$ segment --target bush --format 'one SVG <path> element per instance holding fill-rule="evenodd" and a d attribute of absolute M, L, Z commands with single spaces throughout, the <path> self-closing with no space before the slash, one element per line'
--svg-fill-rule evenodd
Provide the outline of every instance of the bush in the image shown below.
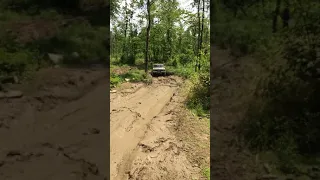
<path fill-rule="evenodd" d="M 20 76 L 23 75 L 26 70 L 31 67 L 32 68 L 36 62 L 33 58 L 35 54 L 32 53 L 27 51 L 23 51 L 11 53 L 3 49 L 0 49 L 0 75 L 5 76 L 12 75 L 16 75 Z"/>
<path fill-rule="evenodd" d="M 54 37 L 48 40 L 40 40 L 34 43 L 39 45 L 40 49 L 42 53 L 52 52 L 66 55 L 67 58 L 62 62 L 65 64 L 83 64 L 102 63 L 106 63 L 108 59 L 108 50 L 105 45 L 107 30 L 106 28 L 97 28 L 93 27 L 86 23 L 80 24 L 73 24 L 62 31 Z M 71 54 L 76 51 L 80 57 L 78 58 L 72 58 L 67 56 Z"/>
<path fill-rule="evenodd" d="M 187 107 L 190 109 L 194 110 L 196 114 L 202 116 L 208 114 L 209 114 L 210 106 L 210 76 L 209 72 L 204 72 L 206 73 L 201 73 L 192 77 L 192 85 L 191 91 L 188 97 L 187 103 Z"/>
<path fill-rule="evenodd" d="M 130 71 L 120 76 L 124 79 L 126 78 L 130 79 L 131 82 L 140 82 L 145 80 L 146 79 L 146 75 L 145 75 L 146 73 L 142 70 L 130 70 Z"/>
<path fill-rule="evenodd" d="M 122 64 L 135 65 L 136 58 L 135 57 L 133 54 L 123 54 L 120 59 L 120 63 Z"/>
<path fill-rule="evenodd" d="M 148 83 L 146 84 L 152 83 L 152 77 L 148 76 L 143 70 L 139 70 L 135 69 L 136 70 L 131 70 L 123 74 L 117 75 L 113 73 L 111 73 L 110 80 L 111 87 L 115 87 L 121 83 L 125 81 L 125 79 L 129 79 L 130 82 L 141 82 Z"/>
<path fill-rule="evenodd" d="M 215 29 L 212 33 L 212 38 L 216 41 L 212 42 L 222 48 L 229 48 L 234 55 L 240 56 L 249 54 L 255 52 L 260 45 L 260 42 L 268 40 L 271 35 L 271 31 L 268 31 L 269 27 L 265 24 L 261 24 L 255 23 L 254 25 L 253 21 L 237 20 L 229 23 L 219 23 L 213 24 L 213 28 Z"/>
<path fill-rule="evenodd" d="M 256 100 L 252 102 L 252 105 L 247 114 L 247 120 L 245 124 L 246 129 L 245 131 L 246 139 L 249 140 L 251 147 L 259 149 L 269 149 L 276 150 L 281 154 L 285 153 L 293 157 L 295 153 L 302 154 L 318 153 L 320 150 L 320 108 L 319 104 L 320 100 L 320 83 L 318 79 L 320 72 L 316 72 L 319 66 L 316 48 L 318 47 L 315 44 L 319 44 L 319 40 L 310 41 L 311 34 L 308 39 L 304 39 L 292 33 L 287 39 L 284 45 L 282 58 L 285 62 L 282 66 L 276 67 L 274 69 L 267 78 L 262 80 L 256 91 Z"/>
<path fill-rule="evenodd" d="M 111 87 L 115 87 L 123 81 L 123 79 L 119 76 L 115 75 L 117 74 L 111 73 L 110 76 L 110 85 Z"/>

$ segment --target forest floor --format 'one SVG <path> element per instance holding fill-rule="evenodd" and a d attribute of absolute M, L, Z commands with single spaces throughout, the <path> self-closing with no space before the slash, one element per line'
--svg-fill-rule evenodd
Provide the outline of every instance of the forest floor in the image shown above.
<path fill-rule="evenodd" d="M 253 152 L 249 150 L 241 132 L 241 123 L 245 116 L 246 111 L 251 100 L 259 77 L 264 72 L 262 67 L 257 62 L 255 58 L 251 57 L 244 57 L 236 59 L 230 55 L 229 51 L 219 49 L 215 47 L 211 47 L 212 58 L 211 91 L 211 134 L 211 178 L 222 180 L 313 180 L 320 179 L 320 166 L 313 164 L 297 163 L 295 171 L 291 172 L 284 172 L 279 167 L 280 163 L 285 164 L 288 163 L 280 159 L 273 151 L 263 152 Z"/>
<path fill-rule="evenodd" d="M 209 175 L 209 119 L 205 118 L 199 119 L 186 110 L 184 103 L 186 96 L 185 80 L 176 76 L 163 77 L 153 78 L 151 86 L 140 83 L 124 83 L 115 89 L 111 95 L 111 111 L 110 115 L 111 121 L 110 129 L 111 143 L 111 179 L 115 180 L 132 179 L 161 179 L 165 180 L 180 179 L 207 179 Z"/>

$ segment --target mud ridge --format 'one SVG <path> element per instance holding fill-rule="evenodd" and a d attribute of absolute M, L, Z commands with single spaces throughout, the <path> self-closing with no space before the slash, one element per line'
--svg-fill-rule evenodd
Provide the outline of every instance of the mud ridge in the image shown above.
<path fill-rule="evenodd" d="M 89 162 L 89 161 L 82 158 L 77 158 L 73 157 L 69 154 L 64 151 L 65 148 L 60 146 L 54 145 L 50 143 L 43 143 L 42 146 L 54 150 L 59 153 L 63 154 L 63 156 L 72 161 L 77 162 L 81 164 L 82 164 L 82 168 L 83 170 L 82 175 L 82 179 L 84 180 L 87 178 L 88 174 L 91 174 L 96 176 L 100 176 L 100 172 L 98 167 L 96 164 Z"/>

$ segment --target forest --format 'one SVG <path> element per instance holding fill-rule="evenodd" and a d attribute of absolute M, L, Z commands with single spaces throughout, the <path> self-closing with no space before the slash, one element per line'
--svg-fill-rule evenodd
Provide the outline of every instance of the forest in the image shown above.
<path fill-rule="evenodd" d="M 111 18 L 111 36 L 110 40 L 111 50 L 111 85 L 114 86 L 124 81 L 125 77 L 131 77 L 138 81 L 148 79 L 145 73 L 149 71 L 153 63 L 164 63 L 171 74 L 182 76 L 191 79 L 195 84 L 192 97 L 191 96 L 189 105 L 199 114 L 208 114 L 209 110 L 209 81 L 210 33 L 209 10 L 209 1 L 205 0 L 197 1 L 189 1 L 191 9 L 190 11 L 180 7 L 182 1 L 172 0 L 167 1 L 163 0 L 155 0 L 141 1 L 133 0 L 131 1 L 123 1 L 115 2 L 113 11 L 115 14 Z M 136 67 L 136 69 L 122 76 L 112 73 L 112 69 L 117 69 L 124 66 Z"/>
<path fill-rule="evenodd" d="M 109 1 L 101 0 L 96 1 L 84 0 L 72 0 L 68 1 L 54 0 L 47 0 L 43 1 L 35 0 L 3 0 L 0 4 L 0 75 L 1 79 L 8 77 L 14 76 L 22 80 L 31 77 L 34 72 L 42 68 L 57 66 L 87 66 L 91 64 L 108 64 L 109 50 L 110 48 L 108 40 L 109 30 L 109 22 L 110 8 Z"/>
<path fill-rule="evenodd" d="M 320 85 L 319 81 L 320 67 L 320 2 L 315 0 L 295 0 L 291 1 L 285 0 L 258 1 L 246 0 L 213 0 L 211 4 L 210 18 L 211 24 L 211 46 L 217 47 L 221 49 L 229 49 L 235 61 L 245 57 L 250 57 L 255 60 L 251 62 L 251 69 L 245 69 L 244 73 L 250 73 L 253 78 L 248 80 L 250 85 L 255 86 L 251 92 L 245 92 L 249 103 L 246 113 L 242 118 L 242 122 L 238 127 L 240 136 L 244 136 L 245 143 L 255 152 L 274 151 L 279 158 L 278 167 L 282 172 L 289 173 L 308 174 L 307 179 L 318 177 L 302 170 L 299 165 L 304 163 L 319 164 L 318 158 L 320 147 L 320 122 L 319 95 Z M 237 63 L 248 63 L 243 60 Z M 252 71 L 252 69 L 259 69 L 259 71 Z"/>

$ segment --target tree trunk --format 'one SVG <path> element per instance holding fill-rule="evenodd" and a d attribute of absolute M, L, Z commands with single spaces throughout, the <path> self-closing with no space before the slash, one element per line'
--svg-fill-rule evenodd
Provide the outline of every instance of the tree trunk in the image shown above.
<path fill-rule="evenodd" d="M 198 19 L 198 40 L 197 55 L 197 60 L 196 64 L 195 69 L 197 72 L 199 62 L 200 60 L 200 46 L 201 36 L 200 38 L 201 34 L 201 26 L 200 11 L 200 2 L 202 1 L 198 0 L 198 13 L 197 11 Z"/>
<path fill-rule="evenodd" d="M 127 47 L 126 49 L 127 43 L 127 35 L 128 21 L 128 12 L 127 1 L 125 4 L 125 23 L 124 36 L 125 36 L 123 48 L 123 55 L 127 54 L 126 53 Z"/>
<path fill-rule="evenodd" d="M 150 0 L 147 0 L 147 12 L 148 20 L 146 39 L 146 43 L 145 58 L 145 71 L 147 74 L 148 70 L 148 61 L 149 55 L 148 57 L 149 45 L 150 27 L 151 23 L 150 6 L 151 4 L 150 5 Z"/>
<path fill-rule="evenodd" d="M 283 11 L 282 14 L 282 16 L 283 28 L 287 28 L 289 27 L 290 13 L 289 7 L 289 3 L 290 2 L 286 1 L 286 6 Z"/>
<path fill-rule="evenodd" d="M 202 14 L 202 23 L 201 23 L 202 25 L 201 30 L 200 45 L 200 53 L 202 52 L 201 51 L 203 47 L 203 39 L 204 23 L 205 5 L 205 0 L 201 0 L 203 1 Z M 200 55 L 199 53 L 199 59 L 198 70 L 202 69 L 201 68 L 201 64 L 200 59 L 201 61 L 201 53 Z"/>
<path fill-rule="evenodd" d="M 210 20 L 212 20 L 212 22 L 216 23 L 218 21 L 219 17 L 218 18 L 219 14 L 218 9 L 218 4 L 217 0 L 211 0 L 210 3 Z"/>
<path fill-rule="evenodd" d="M 273 33 L 277 32 L 278 28 L 277 26 L 277 22 L 280 11 L 281 0 L 277 0 L 276 5 L 276 6 L 273 19 Z"/>

